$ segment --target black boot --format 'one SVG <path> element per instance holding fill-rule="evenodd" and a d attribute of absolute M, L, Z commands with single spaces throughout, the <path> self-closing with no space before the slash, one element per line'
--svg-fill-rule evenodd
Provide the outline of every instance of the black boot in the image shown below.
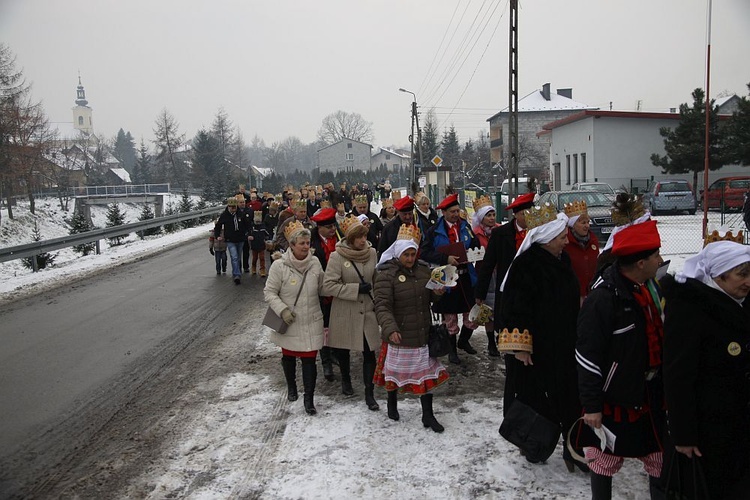
<path fill-rule="evenodd" d="M 449 362 L 456 364 L 460 364 L 460 360 L 458 356 L 457 349 L 457 342 L 456 335 L 449 335 L 450 345 L 450 351 L 448 355 Z"/>
<path fill-rule="evenodd" d="M 662 483 L 662 479 L 651 476 L 649 476 L 649 482 L 650 500 L 666 500 L 666 493 Z"/>
<path fill-rule="evenodd" d="M 612 477 L 596 474 L 592 472 L 590 475 L 591 482 L 592 500 L 611 500 Z"/>
<path fill-rule="evenodd" d="M 475 354 L 478 352 L 470 345 L 469 341 L 474 331 L 464 326 L 461 329 L 459 337 L 457 342 L 457 346 L 465 351 L 470 354 Z"/>
<path fill-rule="evenodd" d="M 324 376 L 327 381 L 334 381 L 335 379 L 332 366 L 332 360 L 331 349 L 332 348 L 325 346 L 320 349 L 320 356 L 323 368 L 323 372 Z"/>
<path fill-rule="evenodd" d="M 399 413 L 397 409 L 397 389 L 392 391 L 388 391 L 387 408 L 387 413 L 389 418 L 395 421 L 398 421 L 400 417 Z"/>
<path fill-rule="evenodd" d="M 352 386 L 350 372 L 350 351 L 343 349 L 334 349 L 334 355 L 336 359 L 338 359 L 340 371 L 341 371 L 341 380 L 342 394 L 348 396 L 352 396 L 354 393 Z"/>
<path fill-rule="evenodd" d="M 491 357 L 500 357 L 501 355 L 497 348 L 497 345 L 494 332 L 491 328 L 486 332 L 488 340 L 488 355 Z"/>
<path fill-rule="evenodd" d="M 282 365 L 288 388 L 288 401 L 295 401 L 298 399 L 298 395 L 296 383 L 296 358 L 289 356 L 282 356 Z"/>
<path fill-rule="evenodd" d="M 435 433 L 443 433 L 444 428 L 435 418 L 432 405 L 433 401 L 433 394 L 423 394 L 420 398 L 422 409 L 422 422 L 425 427 L 430 427 Z"/>
<path fill-rule="evenodd" d="M 379 410 L 379 406 L 374 397 L 374 384 L 373 379 L 376 366 L 374 352 L 370 351 L 365 351 L 363 358 L 363 378 L 365 390 L 365 401 L 369 409 L 373 411 Z"/>
<path fill-rule="evenodd" d="M 304 389 L 305 390 L 303 399 L 305 411 L 310 415 L 316 415 L 316 410 L 314 404 L 314 393 L 317 375 L 317 369 L 316 360 L 313 358 L 302 358 L 302 370 Z"/>

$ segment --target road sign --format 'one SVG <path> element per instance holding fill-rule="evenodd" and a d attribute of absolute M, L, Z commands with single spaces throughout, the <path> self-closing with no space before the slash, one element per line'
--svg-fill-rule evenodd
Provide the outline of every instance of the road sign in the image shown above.
<path fill-rule="evenodd" d="M 441 166 L 443 160 L 437 154 L 436 156 L 432 158 L 431 162 L 437 167 Z"/>
<path fill-rule="evenodd" d="M 418 181 L 419 186 L 424 189 L 426 185 L 426 176 L 419 176 Z"/>

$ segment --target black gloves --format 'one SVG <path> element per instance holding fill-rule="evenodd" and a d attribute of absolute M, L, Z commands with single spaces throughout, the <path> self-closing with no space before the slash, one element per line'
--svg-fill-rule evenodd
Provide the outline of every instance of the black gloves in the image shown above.
<path fill-rule="evenodd" d="M 209 248 L 209 251 L 211 255 L 214 255 L 215 253 L 213 248 Z"/>
<path fill-rule="evenodd" d="M 358 293 L 361 294 L 365 294 L 369 293 L 372 289 L 372 285 L 369 283 L 360 283 Z"/>

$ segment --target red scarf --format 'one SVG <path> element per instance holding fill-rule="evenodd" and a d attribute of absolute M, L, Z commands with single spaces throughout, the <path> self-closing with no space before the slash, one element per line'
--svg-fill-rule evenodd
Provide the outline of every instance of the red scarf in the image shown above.
<path fill-rule="evenodd" d="M 335 250 L 336 245 L 337 241 L 335 236 L 330 238 L 325 239 L 321 237 L 321 241 L 323 248 L 325 252 L 325 259 L 328 263 L 330 256 Z"/>
<path fill-rule="evenodd" d="M 515 246 L 516 250 L 518 250 L 522 244 L 525 238 L 527 231 L 525 230 L 520 230 L 520 231 L 516 228 L 517 229 L 515 235 Z"/>
<path fill-rule="evenodd" d="M 638 292 L 634 293 L 633 296 L 641 307 L 646 321 L 646 331 L 648 343 L 649 357 L 649 366 L 652 368 L 660 366 L 662 362 L 663 326 L 660 314 L 648 289 L 645 285 L 640 285 Z"/>

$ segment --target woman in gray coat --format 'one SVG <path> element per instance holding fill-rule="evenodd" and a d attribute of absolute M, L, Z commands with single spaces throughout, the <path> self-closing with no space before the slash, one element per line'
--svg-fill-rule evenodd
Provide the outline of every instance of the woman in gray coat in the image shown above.
<path fill-rule="evenodd" d="M 310 253 L 310 232 L 298 221 L 294 221 L 285 227 L 284 232 L 290 248 L 271 265 L 264 290 L 264 298 L 269 305 L 289 326 L 285 333 L 272 332 L 270 340 L 282 349 L 282 365 L 288 386 L 288 401 L 297 401 L 296 372 L 296 357 L 301 358 L 304 389 L 304 406 L 307 413 L 313 416 L 316 412 L 313 399 L 317 375 L 316 360 L 317 352 L 323 345 L 323 318 L 318 297 L 323 278 L 323 272 L 319 260 Z"/>
<path fill-rule="evenodd" d="M 353 395 L 350 373 L 350 350 L 363 352 L 363 377 L 365 389 L 365 401 L 369 409 L 375 411 L 380 408 L 374 397 L 374 388 L 373 379 L 375 368 L 375 355 L 372 347 L 379 345 L 379 331 L 374 309 L 371 291 L 377 262 L 375 250 L 367 239 L 368 229 L 355 217 L 348 217 L 341 222 L 340 227 L 345 236 L 336 246 L 336 251 L 330 255 L 324 276 L 322 296 L 333 296 L 327 345 L 332 348 L 339 363 L 342 379 L 342 393 L 348 396 Z"/>
<path fill-rule="evenodd" d="M 396 241 L 384 252 L 378 264 L 378 273 L 375 284 L 375 309 L 378 322 L 381 327 L 382 346 L 376 369 L 375 382 L 388 390 L 388 417 L 395 421 L 400 418 L 397 408 L 397 391 L 419 395 L 423 413 L 422 420 L 424 427 L 429 427 L 435 432 L 443 432 L 444 428 L 435 418 L 432 407 L 433 397 L 431 391 L 448 379 L 448 373 L 440 361 L 429 356 L 427 342 L 431 319 L 430 303 L 443 293 L 443 289 L 430 291 L 426 287 L 431 275 L 427 265 L 417 260 L 419 231 L 415 226 L 403 224 L 400 228 Z"/>

